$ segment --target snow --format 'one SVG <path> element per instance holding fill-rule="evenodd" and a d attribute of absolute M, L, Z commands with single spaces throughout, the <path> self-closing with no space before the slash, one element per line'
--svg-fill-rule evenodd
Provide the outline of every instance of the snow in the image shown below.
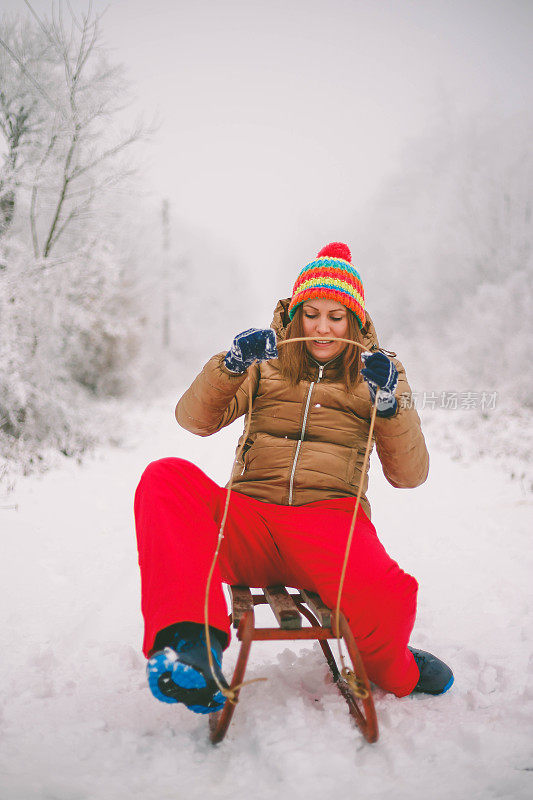
<path fill-rule="evenodd" d="M 173 420 L 174 396 L 147 408 L 128 409 L 130 432 L 126 448 L 103 448 L 81 466 L 69 460 L 46 475 L 21 478 L 12 494 L 0 500 L 1 540 L 0 579 L 3 590 L 2 661 L 0 668 L 0 798 L 7 800 L 117 800 L 124 798 L 286 798 L 313 800 L 327 796 L 407 799 L 524 798 L 533 796 L 531 659 L 532 622 L 530 522 L 531 500 L 520 483 L 510 480 L 494 459 L 457 462 L 438 445 L 439 433 L 429 426 L 431 469 L 428 483 L 414 491 L 396 491 L 385 482 L 377 461 L 373 461 L 370 483 L 374 522 L 389 553 L 420 581 L 419 610 L 412 644 L 436 653 L 454 668 L 456 683 L 443 697 L 416 696 L 400 699 L 376 689 L 375 698 L 380 729 L 379 743 L 369 746 L 353 725 L 345 703 L 330 680 L 318 644 L 254 643 L 247 678 L 265 677 L 269 680 L 245 687 L 226 740 L 214 749 L 208 742 L 206 719 L 179 707 L 157 703 L 147 689 L 141 645 L 142 629 L 132 507 L 134 488 L 148 461 L 173 454 L 195 461 L 216 481 L 227 481 L 235 440 L 243 421 L 213 437 L 199 439 L 181 430 Z M 238 646 L 233 642 L 223 661 L 228 674 L 235 661 Z"/>

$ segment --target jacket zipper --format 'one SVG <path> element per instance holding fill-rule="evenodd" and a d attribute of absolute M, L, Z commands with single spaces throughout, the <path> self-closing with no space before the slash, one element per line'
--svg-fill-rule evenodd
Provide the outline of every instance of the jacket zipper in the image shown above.
<path fill-rule="evenodd" d="M 316 362 L 319 368 L 318 377 L 316 381 L 311 382 L 308 392 L 300 436 L 297 446 L 293 462 L 290 476 L 288 505 L 292 505 L 294 479 L 297 462 L 304 437 L 312 392 L 315 383 L 319 383 L 323 375 L 324 368 L 328 364 L 321 365 Z"/>

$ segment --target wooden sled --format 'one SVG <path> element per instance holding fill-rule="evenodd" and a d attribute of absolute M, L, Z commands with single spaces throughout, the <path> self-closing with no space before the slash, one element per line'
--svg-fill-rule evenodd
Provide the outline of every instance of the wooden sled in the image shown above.
<path fill-rule="evenodd" d="M 253 641 L 278 640 L 318 640 L 334 679 L 349 708 L 351 714 L 368 742 L 376 742 L 378 738 L 378 725 L 368 677 L 352 633 L 344 616 L 340 615 L 339 628 L 351 661 L 352 669 L 356 679 L 356 686 L 352 687 L 342 676 L 327 640 L 337 637 L 333 629 L 334 614 L 322 601 L 318 594 L 306 591 L 290 594 L 284 586 L 272 586 L 259 590 L 261 594 L 252 594 L 250 588 L 241 586 L 231 586 L 232 606 L 231 619 L 241 645 L 231 684 L 232 690 L 243 683 L 249 652 Z M 239 692 L 238 688 L 235 692 L 235 704 L 228 700 L 220 711 L 209 714 L 210 739 L 213 744 L 219 743 L 224 738 L 234 713 Z M 267 602 L 270 606 L 279 624 L 279 628 L 255 628 L 254 607 Z M 311 627 L 302 627 L 302 614 L 311 623 Z"/>

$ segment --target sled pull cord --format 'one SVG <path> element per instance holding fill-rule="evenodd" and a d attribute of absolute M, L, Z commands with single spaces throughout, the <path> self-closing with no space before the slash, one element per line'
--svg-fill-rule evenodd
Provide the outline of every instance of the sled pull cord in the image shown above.
<path fill-rule="evenodd" d="M 365 453 L 361 470 L 361 475 L 354 509 L 351 521 L 340 580 L 335 611 L 335 631 L 340 661 L 342 665 L 341 674 L 357 697 L 365 700 L 368 696 L 368 691 L 358 680 L 355 674 L 346 667 L 343 656 L 340 644 L 340 630 L 339 626 L 340 614 L 340 607 L 348 560 L 354 533 L 356 519 L 361 497 L 363 484 L 371 448 L 372 438 L 377 409 L 377 402 L 379 395 L 377 391 L 375 400 L 373 404 L 371 416 L 369 433 Z"/>
<path fill-rule="evenodd" d="M 370 452 L 377 407 L 378 391 L 372 409 L 369 432 L 356 500 L 349 531 L 339 585 L 335 614 L 335 631 L 340 661 L 342 665 L 341 674 L 356 696 L 365 699 L 369 694 L 352 671 L 347 668 L 342 654 L 339 622 L 340 616 L 340 607 L 348 560 L 351 547 L 366 469 Z M 204 606 L 204 622 L 207 651 L 210 669 L 213 679 L 222 695 L 233 704 L 237 702 L 236 693 L 244 686 L 255 682 L 268 680 L 265 678 L 259 678 L 244 682 L 233 688 L 227 688 L 222 685 L 216 676 L 211 649 L 211 638 L 209 628 L 209 595 L 212 577 L 217 562 L 222 541 L 224 537 L 224 530 L 227 517 L 233 481 L 233 468 L 227 488 L 226 499 L 218 536 L 217 544 L 207 579 Z M 251 423 L 253 400 L 251 380 L 248 380 L 248 416 L 243 436 L 235 457 L 233 467 L 238 462 L 249 434 Z M 356 346 L 365 352 L 367 348 L 359 342 L 339 337 L 325 337 L 325 340 L 339 341 Z M 313 341 L 313 337 L 297 337 L 277 342 L 277 347 L 283 346 L 291 342 Z"/>
<path fill-rule="evenodd" d="M 209 594 L 212 577 L 224 535 L 224 530 L 228 512 L 234 471 L 232 467 L 231 477 L 227 487 L 226 499 L 218 536 L 216 549 L 207 578 L 204 606 L 204 622 L 207 651 L 210 669 L 213 679 L 222 695 L 230 702 L 234 704 L 238 701 L 235 695 L 244 686 L 255 682 L 266 681 L 266 678 L 258 678 L 246 681 L 233 688 L 226 688 L 220 682 L 215 673 L 211 648 L 211 640 L 208 617 L 209 613 Z M 238 461 L 242 452 L 250 430 L 253 401 L 252 384 L 248 379 L 248 416 L 242 440 L 234 459 L 233 468 Z"/>

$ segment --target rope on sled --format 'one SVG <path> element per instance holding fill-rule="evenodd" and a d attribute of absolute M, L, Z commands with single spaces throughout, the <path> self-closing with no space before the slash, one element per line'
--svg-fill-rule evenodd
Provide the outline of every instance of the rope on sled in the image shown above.
<path fill-rule="evenodd" d="M 208 617 L 209 613 L 209 595 L 212 576 L 217 562 L 222 541 L 224 537 L 224 530 L 228 512 L 235 465 L 239 460 L 250 431 L 253 401 L 252 384 L 249 379 L 248 384 L 248 417 L 241 443 L 236 453 L 229 482 L 227 488 L 225 505 L 220 525 L 216 548 L 207 579 L 204 606 L 204 622 L 206 642 L 209 664 L 213 679 L 222 695 L 230 702 L 234 704 L 238 701 L 236 695 L 241 688 L 254 682 L 265 681 L 267 678 L 259 678 L 246 681 L 233 688 L 223 686 L 215 673 L 211 645 L 211 640 Z"/>
<path fill-rule="evenodd" d="M 215 672 L 211 647 L 211 637 L 209 627 L 209 595 L 212 578 L 224 536 L 224 530 L 228 512 L 235 465 L 239 460 L 250 431 L 253 401 L 252 382 L 248 380 L 248 415 L 241 443 L 236 453 L 229 483 L 228 482 L 225 505 L 220 525 L 216 548 L 207 579 L 204 604 L 204 624 L 208 658 L 212 677 L 222 695 L 230 702 L 234 704 L 238 701 L 236 695 L 241 688 L 252 683 L 267 680 L 266 678 L 258 678 L 246 681 L 233 688 L 223 686 L 219 680 Z M 335 612 L 335 632 L 340 660 L 342 666 L 341 675 L 357 697 L 365 700 L 368 696 L 368 692 L 354 672 L 346 667 L 341 647 L 340 622 L 340 608 L 348 561 L 355 528 L 355 524 L 370 452 L 373 432 L 376 415 L 379 392 L 377 392 L 372 409 L 369 432 L 361 473 L 361 477 L 357 493 L 355 506 L 351 521 L 340 579 Z M 359 342 L 339 337 L 324 337 L 324 340 L 345 342 L 366 351 L 367 348 Z M 289 343 L 304 341 L 313 341 L 315 337 L 296 337 L 277 342 L 277 347 L 283 346 Z"/>

